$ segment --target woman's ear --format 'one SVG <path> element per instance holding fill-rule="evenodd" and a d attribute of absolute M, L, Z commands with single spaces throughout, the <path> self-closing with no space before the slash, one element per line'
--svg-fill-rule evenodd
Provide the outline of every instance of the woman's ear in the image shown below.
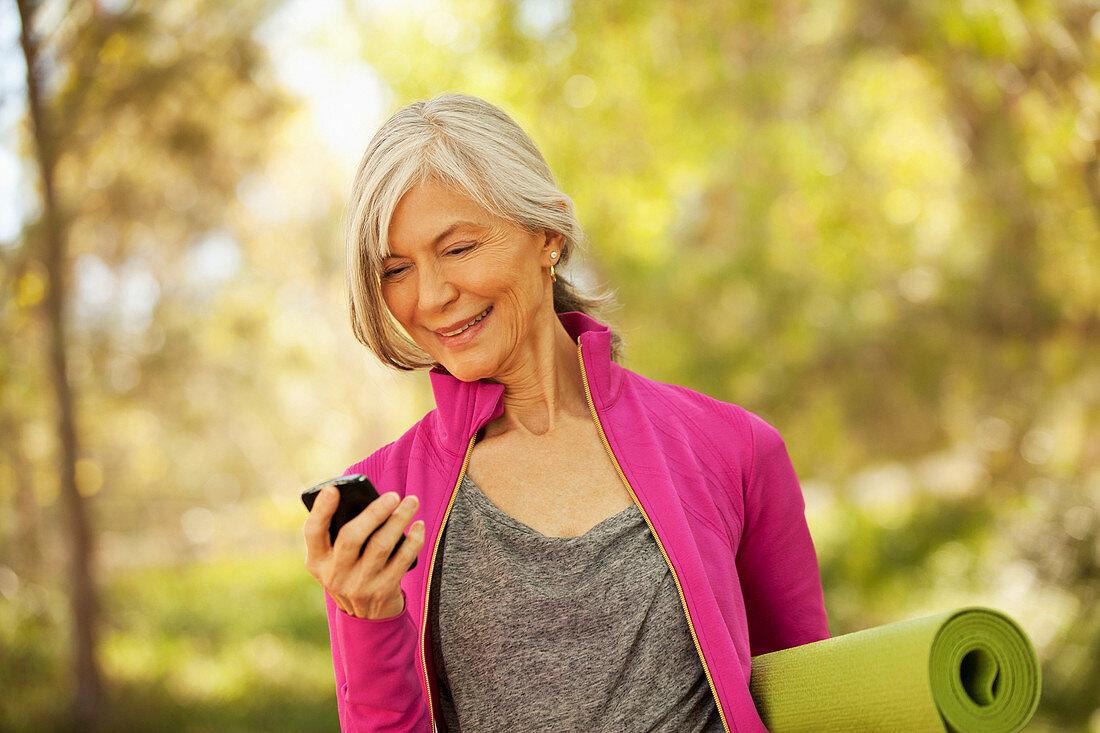
<path fill-rule="evenodd" d="M 545 230 L 544 233 L 543 256 L 546 266 L 561 262 L 564 258 L 565 254 L 564 250 L 565 241 L 563 235 L 557 231 Z"/>

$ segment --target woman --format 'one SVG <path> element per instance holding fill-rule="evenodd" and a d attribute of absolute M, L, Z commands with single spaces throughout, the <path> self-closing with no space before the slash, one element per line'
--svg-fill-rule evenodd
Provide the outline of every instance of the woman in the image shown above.
<path fill-rule="evenodd" d="M 383 495 L 341 530 L 333 545 L 326 530 L 338 497 L 331 487 L 318 498 L 304 528 L 308 568 L 325 588 L 341 724 L 344 730 L 701 730 L 764 731 L 748 691 L 750 656 L 828 637 L 820 580 L 800 489 L 778 432 L 749 412 L 683 388 L 654 382 L 616 365 L 617 336 L 589 315 L 598 302 L 581 297 L 557 271 L 581 239 L 571 200 L 561 192 L 535 144 L 504 112 L 478 98 L 450 94 L 400 109 L 377 133 L 362 158 L 350 200 L 347 244 L 349 289 L 354 332 L 383 362 L 400 369 L 429 368 L 437 406 L 400 438 L 346 471 L 370 476 Z"/>

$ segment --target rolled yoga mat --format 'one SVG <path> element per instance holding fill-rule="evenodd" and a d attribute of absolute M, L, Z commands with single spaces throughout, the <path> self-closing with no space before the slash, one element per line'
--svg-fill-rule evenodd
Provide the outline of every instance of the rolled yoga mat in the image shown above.
<path fill-rule="evenodd" d="M 1009 617 L 992 609 L 973 607 L 895 623 L 754 657 L 749 689 L 765 724 L 772 733 L 816 733 L 880 731 L 897 732 L 1016 733 L 1029 721 L 1039 703 L 1040 669 L 1035 650 L 1023 630 Z"/>

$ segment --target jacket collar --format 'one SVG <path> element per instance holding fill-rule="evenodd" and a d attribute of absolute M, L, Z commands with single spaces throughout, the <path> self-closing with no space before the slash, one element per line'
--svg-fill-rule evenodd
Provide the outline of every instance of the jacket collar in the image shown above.
<path fill-rule="evenodd" d="M 429 372 L 437 410 L 442 442 L 453 451 L 464 453 L 469 440 L 481 426 L 500 416 L 503 411 L 503 385 L 485 380 L 464 383 L 438 365 Z M 559 320 L 569 334 L 580 346 L 590 387 L 598 405 L 601 401 L 596 395 L 608 395 L 611 387 L 610 329 L 589 316 L 579 312 L 558 313 Z"/>

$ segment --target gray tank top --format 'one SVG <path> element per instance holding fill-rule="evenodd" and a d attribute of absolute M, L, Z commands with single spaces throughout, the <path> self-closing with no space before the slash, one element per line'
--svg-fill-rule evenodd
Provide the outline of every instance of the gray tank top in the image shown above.
<path fill-rule="evenodd" d="M 558 731 L 722 731 L 722 725 L 683 612 L 673 578 L 639 509 L 634 505 L 600 523 L 579 538 L 546 537 L 501 511 L 466 476 L 461 483 L 448 521 L 430 597 L 430 635 L 444 721 L 449 731 L 553 730 Z"/>

